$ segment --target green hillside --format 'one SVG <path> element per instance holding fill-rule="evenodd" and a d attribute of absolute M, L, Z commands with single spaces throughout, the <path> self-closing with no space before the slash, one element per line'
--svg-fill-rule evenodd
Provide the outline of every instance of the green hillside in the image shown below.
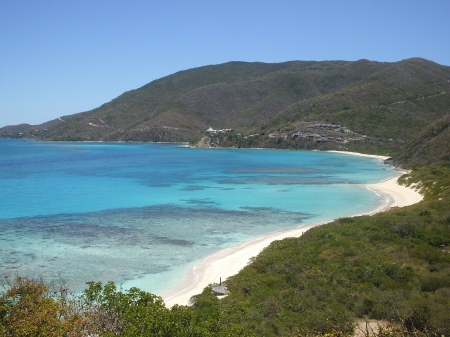
<path fill-rule="evenodd" d="M 229 295 L 221 301 L 214 297 L 209 289 L 192 299 L 193 310 L 203 317 L 209 317 L 210 313 L 221 312 L 224 326 L 245 328 L 259 336 L 348 336 L 354 334 L 356 321 L 374 320 L 388 326 L 380 330 L 376 336 L 448 336 L 450 332 L 450 313 L 447 309 L 450 303 L 450 160 L 449 115 L 426 127 L 409 141 L 394 158 L 394 162 L 416 170 L 399 178 L 399 183 L 420 189 L 425 199 L 412 206 L 396 208 L 374 215 L 340 219 L 312 229 L 299 238 L 292 238 L 274 242 L 255 258 L 240 272 L 225 282 Z"/>
<path fill-rule="evenodd" d="M 384 65 L 382 69 L 359 81 L 328 94 L 304 100 L 293 105 L 278 114 L 263 124 L 270 128 L 295 122 L 299 120 L 315 120 L 344 125 L 356 132 L 377 137 L 400 138 L 408 138 L 414 135 L 426 125 L 450 113 L 449 107 L 450 95 L 449 68 L 421 59 L 410 59 L 403 61 Z"/>
<path fill-rule="evenodd" d="M 424 129 L 415 137 L 405 147 L 395 158 L 395 162 L 412 168 L 416 168 L 425 165 L 438 164 L 450 160 L 450 116 L 446 116 Z"/>
<path fill-rule="evenodd" d="M 9 137 L 28 136 L 23 132 L 31 129 L 46 130 L 31 135 L 48 140 L 99 140 L 122 141 L 189 141 L 194 143 L 205 135 L 205 130 L 210 126 L 216 129 L 231 129 L 244 135 L 260 134 L 259 146 L 267 146 L 267 136 L 273 132 L 287 131 L 290 137 L 296 132 L 302 122 L 339 124 L 358 134 L 366 136 L 370 144 L 362 147 L 400 148 L 405 140 L 409 139 L 423 128 L 450 113 L 450 68 L 422 59 L 409 59 L 393 63 L 385 63 L 363 60 L 352 62 L 340 61 L 308 62 L 296 61 L 272 64 L 236 62 L 208 66 L 182 71 L 149 83 L 140 88 L 129 91 L 93 110 L 64 117 L 60 120 L 53 121 L 49 127 L 39 126 L 19 126 L 0 129 L 0 136 Z M 287 143 L 285 147 L 302 147 Z M 334 149 L 341 145 L 328 145 Z"/>
<path fill-rule="evenodd" d="M 192 299 L 194 311 L 205 317 L 217 311 L 222 312 L 226 327 L 244 327 L 259 336 L 287 336 L 329 333 L 335 330 L 335 335 L 352 334 L 355 321 L 369 319 L 392 323 L 395 331 L 387 336 L 446 336 L 450 334 L 450 313 L 447 308 L 450 304 L 450 220 L 449 212 L 450 198 L 450 167 L 447 161 L 439 165 L 422 167 L 411 174 L 401 177 L 404 184 L 418 184 L 424 193 L 425 200 L 415 205 L 373 215 L 339 219 L 331 223 L 311 229 L 301 237 L 275 241 L 238 274 L 225 282 L 230 294 L 222 300 L 215 299 L 209 288 Z"/>

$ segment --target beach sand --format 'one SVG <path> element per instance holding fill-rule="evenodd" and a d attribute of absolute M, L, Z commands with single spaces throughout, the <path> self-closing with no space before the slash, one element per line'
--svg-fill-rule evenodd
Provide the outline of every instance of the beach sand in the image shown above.
<path fill-rule="evenodd" d="M 397 183 L 398 177 L 395 177 L 382 182 L 373 184 L 365 185 L 370 190 L 383 194 L 388 195 L 390 200 L 389 205 L 388 203 L 387 208 L 392 207 L 402 207 L 411 205 L 420 202 L 424 197 L 417 191 L 411 188 L 404 186 L 402 186 Z"/>
<path fill-rule="evenodd" d="M 379 160 L 383 161 L 391 157 L 386 156 L 374 155 L 367 154 L 364 154 L 356 152 L 342 151 L 331 150 L 326 152 L 335 153 L 344 154 L 358 156 L 373 158 L 379 159 Z"/>
<path fill-rule="evenodd" d="M 313 223 L 274 233 L 248 241 L 239 245 L 222 250 L 208 257 L 193 267 L 190 273 L 176 286 L 162 296 L 167 307 L 171 307 L 176 304 L 183 305 L 188 305 L 191 297 L 202 292 L 205 287 L 212 283 L 219 283 L 220 278 L 223 281 L 236 274 L 249 263 L 250 259 L 256 256 L 273 241 L 280 240 L 289 237 L 298 237 L 308 230 L 324 223 Z M 365 187 L 381 195 L 386 197 L 387 202 L 384 206 L 367 214 L 373 214 L 383 211 L 392 207 L 402 207 L 414 204 L 422 200 L 423 197 L 416 191 L 407 187 L 398 185 L 397 181 L 400 175 L 405 172 L 398 171 L 398 176 L 379 183 L 367 185 Z M 388 157 L 367 155 L 383 160 Z M 366 156 L 365 155 L 349 152 L 345 154 Z"/>

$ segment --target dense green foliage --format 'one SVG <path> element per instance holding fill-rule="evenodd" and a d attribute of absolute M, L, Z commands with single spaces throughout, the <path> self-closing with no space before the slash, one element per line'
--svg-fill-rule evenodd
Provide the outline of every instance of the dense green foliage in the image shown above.
<path fill-rule="evenodd" d="M 332 93 L 322 95 L 298 102 L 263 123 L 269 127 L 289 123 L 298 120 L 317 120 L 344 125 L 357 132 L 377 137 L 409 139 L 426 126 L 449 113 L 448 106 L 450 98 L 448 91 L 450 85 L 448 69 L 422 59 L 408 59 L 400 62 L 385 64 L 383 68 L 360 81 Z"/>
<path fill-rule="evenodd" d="M 415 168 L 425 165 L 437 164 L 446 161 L 450 161 L 450 115 L 439 120 L 426 128 L 422 131 L 410 142 L 407 145 L 395 158 L 395 161 L 405 166 Z"/>
<path fill-rule="evenodd" d="M 143 336 L 165 336 L 169 337 L 182 336 L 230 336 L 235 335 L 250 336 L 251 334 L 238 327 L 234 328 L 225 327 L 219 313 L 210 315 L 207 320 L 200 319 L 189 307 L 176 305 L 170 309 L 165 307 L 163 300 L 159 297 L 136 288 L 132 288 L 124 292 L 118 290 L 112 281 L 103 287 L 101 283 L 89 282 L 89 288 L 85 290 L 84 297 L 85 301 L 95 307 L 95 312 L 91 314 L 92 326 L 102 336 L 112 336 L 117 335 L 134 337 Z"/>
<path fill-rule="evenodd" d="M 223 300 L 213 302 L 209 293 L 205 292 L 196 298 L 194 308 L 205 315 L 213 309 L 227 313 L 228 324 L 250 328 L 260 336 L 293 335 L 298 331 L 331 331 L 334 326 L 347 326 L 359 318 L 368 318 L 403 323 L 410 329 L 427 329 L 435 333 L 448 335 L 450 331 L 450 313 L 447 309 L 450 303 L 450 217 L 448 205 L 450 205 L 450 165 L 421 168 L 410 176 L 403 176 L 402 181 L 407 184 L 423 182 L 426 200 L 416 205 L 374 215 L 342 219 L 310 230 L 301 237 L 274 242 L 253 260 L 251 264 L 226 282 L 230 295 Z"/>
<path fill-rule="evenodd" d="M 3 280 L 3 290 L 0 299 L 0 336 L 19 336 L 23 337 L 32 336 L 78 336 L 85 330 L 86 322 L 86 317 L 79 308 L 77 300 L 68 294 L 66 289 L 62 287 L 55 291 L 51 291 L 49 286 L 41 280 L 32 279 L 21 277 L 17 277 L 13 280 L 7 279 Z"/>
<path fill-rule="evenodd" d="M 239 327 L 227 327 L 220 312 L 210 313 L 206 319 L 198 315 L 187 306 L 175 306 L 170 309 L 166 308 L 162 299 L 152 294 L 133 288 L 126 291 L 118 290 L 115 284 L 111 282 L 104 286 L 100 283 L 88 282 L 88 287 L 82 295 L 70 295 L 65 288 L 61 288 L 57 291 L 50 291 L 50 287 L 41 280 L 19 277 L 9 282 L 3 282 L 3 292 L 0 298 L 0 335 L 17 337 L 36 336 L 122 336 L 136 337 L 157 336 L 165 337 L 242 336 L 253 336 L 253 334 Z"/>

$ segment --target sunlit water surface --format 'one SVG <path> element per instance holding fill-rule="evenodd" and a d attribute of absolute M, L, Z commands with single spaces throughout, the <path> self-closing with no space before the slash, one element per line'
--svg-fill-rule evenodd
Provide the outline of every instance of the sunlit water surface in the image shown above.
<path fill-rule="evenodd" d="M 42 276 L 49 281 L 64 281 L 73 291 L 81 291 L 89 280 L 106 282 L 111 280 L 129 287 L 137 285 L 144 290 L 159 294 L 175 285 L 195 263 L 219 250 L 264 234 L 296 226 L 364 213 L 379 208 L 386 200 L 360 185 L 377 182 L 394 176 L 393 170 L 376 159 L 335 153 L 298 151 L 234 149 L 197 149 L 183 148 L 181 144 L 67 143 L 48 143 L 19 140 L 0 140 L 0 276 L 18 274 L 32 276 Z"/>

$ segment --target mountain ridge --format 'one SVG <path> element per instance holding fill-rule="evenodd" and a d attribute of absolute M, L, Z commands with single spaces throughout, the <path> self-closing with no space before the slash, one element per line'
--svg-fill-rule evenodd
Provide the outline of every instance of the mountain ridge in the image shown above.
<path fill-rule="evenodd" d="M 422 129 L 450 113 L 450 68 L 421 58 L 413 58 L 391 63 L 363 60 L 353 61 L 291 61 L 279 63 L 245 62 L 233 61 L 217 65 L 211 65 L 180 71 L 145 84 L 139 88 L 128 91 L 92 110 L 71 115 L 37 126 L 9 126 L 0 129 L 2 137 L 14 136 L 35 129 L 48 129 L 31 135 L 44 140 L 131 141 L 196 141 L 205 135 L 206 129 L 211 126 L 216 129 L 230 128 L 244 134 L 254 133 L 264 135 L 274 132 L 295 131 L 299 122 L 312 122 L 341 124 L 358 133 L 377 138 L 409 140 Z"/>

